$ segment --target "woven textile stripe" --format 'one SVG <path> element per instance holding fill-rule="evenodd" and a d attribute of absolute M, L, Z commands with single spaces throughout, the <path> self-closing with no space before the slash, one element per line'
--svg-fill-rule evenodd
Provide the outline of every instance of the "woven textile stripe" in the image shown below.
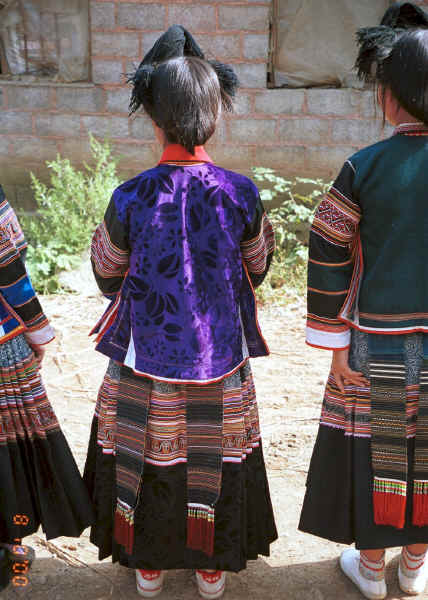
<path fill-rule="evenodd" d="M 371 418 L 370 386 L 365 387 L 350 385 L 345 387 L 345 394 L 340 391 L 332 374 L 330 374 L 326 386 L 320 421 L 321 425 L 338 429 L 345 431 L 345 435 L 371 438 Z M 407 385 L 406 390 L 406 437 L 410 438 L 415 436 L 419 401 L 419 385 Z"/>
<path fill-rule="evenodd" d="M 188 546 L 212 555 L 214 542 L 214 506 L 220 494 L 222 469 L 223 419 L 223 399 L 225 383 L 219 382 L 214 384 L 204 385 L 175 385 L 185 396 L 187 435 Z M 109 366 L 108 381 L 109 390 L 104 381 L 97 408 L 98 412 L 104 410 L 114 419 L 114 413 L 106 402 L 109 393 L 117 394 L 116 423 L 116 474 L 117 498 L 114 535 L 117 542 L 123 546 L 128 554 L 132 553 L 134 538 L 134 514 L 140 495 L 143 491 L 143 475 L 149 411 L 154 382 L 148 378 L 136 376 L 128 367 L 120 367 L 118 390 L 109 378 L 115 373 L 114 363 Z"/>
<path fill-rule="evenodd" d="M 428 525 L 428 422 L 428 359 L 424 358 L 420 373 L 420 389 L 417 428 L 417 435 L 415 447 L 414 479 L 413 514 L 412 520 L 414 525 L 423 526 Z M 424 342 L 424 354 L 426 355 L 427 350 Z"/>
<path fill-rule="evenodd" d="M 0 367 L 0 445 L 17 442 L 18 439 L 46 439 L 46 435 L 51 432 L 59 431 L 59 424 L 46 395 L 38 370 L 38 364 L 31 353 L 28 358 L 10 367 Z"/>
<path fill-rule="evenodd" d="M 189 386 L 187 390 L 187 440 L 188 444 L 187 453 L 188 457 L 187 478 L 188 497 L 187 540 L 188 547 L 195 550 L 201 550 L 209 556 L 213 556 L 215 527 L 214 520 L 214 506 L 218 499 L 221 491 L 223 419 L 223 381 L 213 384 L 200 386 L 194 385 Z"/>
<path fill-rule="evenodd" d="M 95 414 L 98 418 L 98 428 L 97 437 L 98 443 L 103 449 L 103 454 L 115 454 L 116 450 L 116 428 L 117 406 L 117 400 L 119 392 L 119 379 L 112 377 L 108 371 L 105 377 L 98 394 L 97 402 L 95 410 Z"/>
<path fill-rule="evenodd" d="M 254 238 L 250 240 L 241 242 L 241 250 L 243 259 L 250 273 L 261 274 L 266 270 L 268 256 L 275 250 L 275 238 L 273 229 L 270 221 L 265 212 L 262 217 L 261 228 L 260 233 Z"/>
<path fill-rule="evenodd" d="M 131 376 L 132 372 L 126 369 L 121 369 L 118 393 L 117 412 L 116 465 L 117 503 L 115 518 L 115 538 L 125 549 L 128 554 L 132 553 L 134 537 L 134 514 L 138 499 L 143 474 L 145 442 L 151 387 L 151 380 L 144 378 L 139 379 Z"/>
<path fill-rule="evenodd" d="M 407 472 L 406 415 L 406 373 L 403 357 L 396 355 L 383 355 L 371 360 L 370 365 L 372 453 L 372 462 L 374 474 L 374 519 L 377 524 L 392 525 L 398 528 L 404 528 L 405 516 Z"/>
<path fill-rule="evenodd" d="M 125 274 L 128 268 L 129 258 L 129 253 L 121 249 L 114 244 L 111 239 L 104 222 L 97 227 L 93 237 L 91 247 L 91 257 L 97 273 L 104 278 L 110 278 L 119 276 Z"/>
<path fill-rule="evenodd" d="M 146 437 L 145 462 L 161 467 L 165 467 L 187 462 L 187 432 L 186 391 L 184 386 L 153 381 Z M 223 462 L 241 463 L 260 443 L 260 425 L 254 384 L 250 369 L 247 364 L 241 371 L 223 380 L 224 388 L 223 396 L 224 410 L 223 433 Z M 95 413 L 98 418 L 97 442 L 105 454 L 115 454 L 117 396 L 119 388 L 119 369 L 112 361 L 99 393 Z"/>

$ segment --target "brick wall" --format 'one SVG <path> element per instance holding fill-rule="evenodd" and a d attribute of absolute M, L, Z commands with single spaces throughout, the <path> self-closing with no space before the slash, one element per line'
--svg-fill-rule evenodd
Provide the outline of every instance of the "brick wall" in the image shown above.
<path fill-rule="evenodd" d="M 89 158 L 88 133 L 111 138 L 116 153 L 122 157 L 121 168 L 125 177 L 153 165 L 159 156 L 150 123 L 143 115 L 128 120 L 127 113 L 129 90 L 124 84 L 123 74 L 132 70 L 162 31 L 175 22 L 191 30 L 208 56 L 234 64 L 241 82 L 235 114 L 222 122 L 208 147 L 210 154 L 221 164 L 246 172 L 252 166 L 269 166 L 288 174 L 331 177 L 347 155 L 382 136 L 380 120 L 375 118 L 372 92 L 347 89 L 266 90 L 266 69 L 270 0 L 161 1 L 156 3 L 143 0 L 90 0 L 91 57 L 92 79 L 89 84 L 32 84 L 0 81 L 0 180 L 12 201 L 21 208 L 31 206 L 31 196 L 28 187 L 30 169 L 43 179 L 47 176 L 44 161 L 55 157 L 58 152 L 78 162 Z"/>

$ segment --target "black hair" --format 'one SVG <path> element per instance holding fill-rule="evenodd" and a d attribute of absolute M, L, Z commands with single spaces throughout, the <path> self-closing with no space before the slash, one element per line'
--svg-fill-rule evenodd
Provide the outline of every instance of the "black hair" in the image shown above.
<path fill-rule="evenodd" d="M 409 2 L 397 2 L 387 9 L 382 19 L 381 25 L 390 27 L 407 29 L 412 28 L 424 28 L 428 26 L 428 16 L 422 8 Z"/>
<path fill-rule="evenodd" d="M 217 120 L 221 110 L 233 111 L 233 100 L 238 84 L 237 76 L 231 67 L 216 61 L 206 61 L 202 51 L 188 31 L 179 25 L 173 25 L 158 39 L 152 48 L 146 55 L 136 71 L 127 78 L 133 85 L 130 103 L 130 114 L 134 113 L 142 106 L 146 112 L 164 132 L 169 143 L 180 143 L 190 152 L 194 153 L 194 147 L 205 143 L 214 132 Z"/>
<path fill-rule="evenodd" d="M 395 4 L 386 11 L 380 26 L 364 28 L 357 31 L 357 40 L 360 47 L 358 56 L 355 64 L 359 77 L 363 80 L 374 84 L 375 92 L 381 85 L 381 102 L 385 118 L 385 90 L 389 89 L 400 105 L 410 114 L 419 120 L 428 124 L 428 17 L 422 9 L 409 2 Z"/>
<path fill-rule="evenodd" d="M 396 42 L 391 52 L 380 66 L 377 79 L 383 89 L 389 88 L 398 102 L 407 112 L 420 121 L 428 124 L 428 30 L 419 29 L 403 33 Z"/>
<path fill-rule="evenodd" d="M 142 95 L 141 102 L 144 110 L 150 117 L 163 131 L 168 142 L 180 144 L 185 147 L 187 151 L 193 154 L 195 146 L 203 145 L 213 135 L 221 109 L 222 101 L 222 96 L 218 77 L 212 66 L 208 62 L 196 57 L 177 57 L 162 63 L 155 68 L 151 76 L 150 93 Z"/>

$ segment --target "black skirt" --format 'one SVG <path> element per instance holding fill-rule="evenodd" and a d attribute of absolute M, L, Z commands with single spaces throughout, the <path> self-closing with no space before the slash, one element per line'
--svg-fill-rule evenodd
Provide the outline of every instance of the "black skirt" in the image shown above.
<path fill-rule="evenodd" d="M 418 394 L 415 388 L 423 355 L 421 334 L 406 335 L 405 352 L 408 392 L 407 400 L 408 460 L 408 478 L 405 528 L 401 529 L 375 524 L 373 514 L 373 473 L 371 461 L 370 405 L 359 402 L 357 390 L 349 386 L 344 395 L 339 391 L 331 374 L 327 384 L 321 412 L 321 420 L 308 474 L 306 491 L 299 526 L 300 530 L 335 542 L 347 544 L 355 543 L 357 549 L 380 549 L 428 542 L 428 527 L 412 526 L 412 514 L 414 435 L 417 412 Z M 351 369 L 362 372 L 368 379 L 368 351 L 366 334 L 353 330 L 350 357 Z"/>
<path fill-rule="evenodd" d="M 11 543 L 37 531 L 41 524 L 47 539 L 63 536 L 79 537 L 83 530 L 92 523 L 94 517 L 89 497 L 75 462 L 45 392 L 34 356 L 22 335 L 0 345 L 0 543 Z"/>
<path fill-rule="evenodd" d="M 247 560 L 255 560 L 261 554 L 269 557 L 269 546 L 277 537 L 262 449 L 258 429 L 258 420 L 255 398 L 243 398 L 243 405 L 237 408 L 251 435 L 245 459 L 242 458 L 242 448 L 237 449 L 237 442 L 243 438 L 233 433 L 233 418 L 229 435 L 227 410 L 224 419 L 224 456 L 236 456 L 234 461 L 223 460 L 221 494 L 215 506 L 215 530 L 214 553 L 212 557 L 186 547 L 187 517 L 187 482 L 185 405 L 177 403 L 173 418 L 168 416 L 175 391 L 182 397 L 184 386 L 156 382 L 153 387 L 154 401 L 150 404 L 146 443 L 146 457 L 140 497 L 136 508 L 134 528 L 135 536 L 132 555 L 127 554 L 122 546 L 117 544 L 113 535 L 114 513 L 117 501 L 114 444 L 109 431 L 114 431 L 114 412 L 111 401 L 104 397 L 98 404 L 93 423 L 84 476 L 95 507 L 96 522 L 91 531 L 91 540 L 99 549 L 99 559 L 111 557 L 125 567 L 153 569 L 215 569 L 237 572 L 246 568 Z M 232 377 L 238 382 L 253 380 L 248 366 Z M 108 374 L 100 392 L 110 389 L 113 375 L 110 365 L 110 380 Z M 162 441 L 159 443 L 159 423 L 162 423 Z"/>

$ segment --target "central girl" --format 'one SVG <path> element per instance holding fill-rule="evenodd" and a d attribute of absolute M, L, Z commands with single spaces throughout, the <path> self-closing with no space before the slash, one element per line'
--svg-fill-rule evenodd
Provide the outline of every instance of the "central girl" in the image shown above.
<path fill-rule="evenodd" d="M 269 354 L 258 325 L 253 288 L 264 280 L 274 251 L 274 235 L 255 186 L 248 178 L 214 165 L 202 146 L 214 133 L 222 109 L 231 110 L 237 79 L 230 67 L 207 60 L 186 29 L 174 25 L 157 41 L 132 78 L 131 113 L 142 106 L 153 122 L 157 138 L 164 149 L 160 164 L 120 186 L 113 194 L 103 222 L 95 233 L 92 246 L 93 269 L 101 291 L 113 301 L 96 328 L 98 350 L 112 359 L 97 402 L 85 474 L 98 516 L 90 540 L 99 547 L 101 559 L 111 555 L 123 565 L 137 570 L 137 590 L 146 598 L 161 592 L 165 570 L 195 568 L 200 595 L 217 599 L 225 589 L 225 571 L 239 571 L 260 554 L 269 555 L 269 545 L 277 538 L 262 451 L 255 391 L 248 358 Z"/>

